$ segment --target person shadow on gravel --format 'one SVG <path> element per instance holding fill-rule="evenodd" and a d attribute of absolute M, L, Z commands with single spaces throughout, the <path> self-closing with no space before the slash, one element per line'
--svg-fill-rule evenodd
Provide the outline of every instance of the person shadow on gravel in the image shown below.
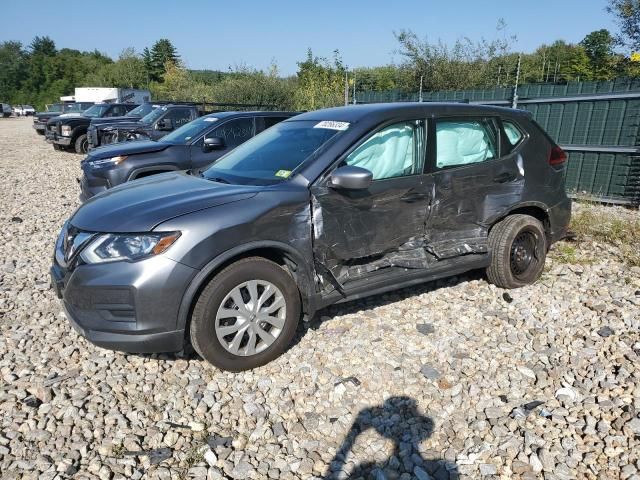
<path fill-rule="evenodd" d="M 343 442 L 330 464 L 330 470 L 325 478 L 329 480 L 349 478 L 354 479 L 360 478 L 381 480 L 386 479 L 391 480 L 398 479 L 405 471 L 413 478 L 423 479 L 450 480 L 459 478 L 457 466 L 444 460 L 423 458 L 418 449 L 418 444 L 431 436 L 433 432 L 434 424 L 430 418 L 419 413 L 415 400 L 406 396 L 398 396 L 387 399 L 383 405 L 364 409 L 359 412 Z M 352 449 L 358 437 L 370 429 L 374 429 L 381 436 L 392 441 L 394 445 L 394 452 L 389 458 L 379 462 L 366 462 L 356 465 L 352 470 L 346 467 L 348 454 Z"/>

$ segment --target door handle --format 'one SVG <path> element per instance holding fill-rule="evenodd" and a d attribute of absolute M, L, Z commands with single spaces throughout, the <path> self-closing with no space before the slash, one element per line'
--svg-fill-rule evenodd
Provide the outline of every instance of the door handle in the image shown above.
<path fill-rule="evenodd" d="M 508 172 L 504 172 L 498 175 L 492 180 L 496 183 L 506 183 L 515 180 L 516 176 L 513 174 Z"/>
<path fill-rule="evenodd" d="M 416 202 L 422 200 L 426 198 L 426 196 L 424 193 L 414 192 L 409 192 L 401 197 L 402 202 L 411 203 Z"/>

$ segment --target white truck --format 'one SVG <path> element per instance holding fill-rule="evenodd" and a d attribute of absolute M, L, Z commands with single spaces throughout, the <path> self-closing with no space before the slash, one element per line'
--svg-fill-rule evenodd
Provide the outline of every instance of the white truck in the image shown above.
<path fill-rule="evenodd" d="M 126 103 L 137 104 L 146 103 L 151 101 L 151 95 L 149 90 L 145 90 L 126 88 L 92 87 L 76 87 L 73 96 L 66 96 L 60 97 L 61 101 L 89 102 L 98 103 Z"/>

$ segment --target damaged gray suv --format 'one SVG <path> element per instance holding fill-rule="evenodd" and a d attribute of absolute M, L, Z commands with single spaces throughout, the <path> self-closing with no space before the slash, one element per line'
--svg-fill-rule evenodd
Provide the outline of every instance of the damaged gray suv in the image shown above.
<path fill-rule="evenodd" d="M 179 352 L 189 340 L 199 354 L 218 368 L 237 371 L 258 367 L 279 356 L 292 340 L 299 320 L 332 303 L 351 300 L 476 269 L 485 269 L 488 280 L 502 288 L 516 288 L 536 282 L 543 270 L 547 249 L 566 233 L 572 207 L 564 188 L 565 153 L 523 111 L 458 104 L 368 104 L 316 111 L 293 117 L 254 137 L 203 170 L 168 173 L 133 181 L 102 193 L 81 206 L 66 223 L 58 239 L 51 274 L 55 288 L 74 327 L 95 345 L 130 352 Z"/>

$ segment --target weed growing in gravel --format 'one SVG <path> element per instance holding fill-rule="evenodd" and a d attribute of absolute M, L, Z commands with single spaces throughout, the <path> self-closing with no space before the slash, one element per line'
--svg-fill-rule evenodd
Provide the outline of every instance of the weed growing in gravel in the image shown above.
<path fill-rule="evenodd" d="M 593 263 L 593 260 L 584 256 L 583 254 L 579 252 L 577 246 L 573 244 L 565 242 L 558 242 L 553 249 L 553 258 L 562 263 L 577 265 L 585 265 Z"/>
<path fill-rule="evenodd" d="M 581 204 L 581 208 L 572 215 L 570 229 L 575 233 L 577 242 L 589 240 L 613 245 L 619 248 L 623 259 L 629 266 L 640 266 L 640 252 L 638 246 L 640 242 L 640 216 L 636 219 L 621 218 L 608 215 L 607 209 L 600 209 L 588 204 Z"/>
<path fill-rule="evenodd" d="M 112 446 L 112 454 L 114 458 L 119 459 L 123 458 L 125 449 L 123 442 L 119 444 L 115 445 Z"/>
<path fill-rule="evenodd" d="M 187 450 L 184 459 L 183 457 L 183 462 L 187 470 L 192 467 L 201 462 L 204 461 L 203 450 L 202 445 L 196 445 L 191 447 Z"/>

